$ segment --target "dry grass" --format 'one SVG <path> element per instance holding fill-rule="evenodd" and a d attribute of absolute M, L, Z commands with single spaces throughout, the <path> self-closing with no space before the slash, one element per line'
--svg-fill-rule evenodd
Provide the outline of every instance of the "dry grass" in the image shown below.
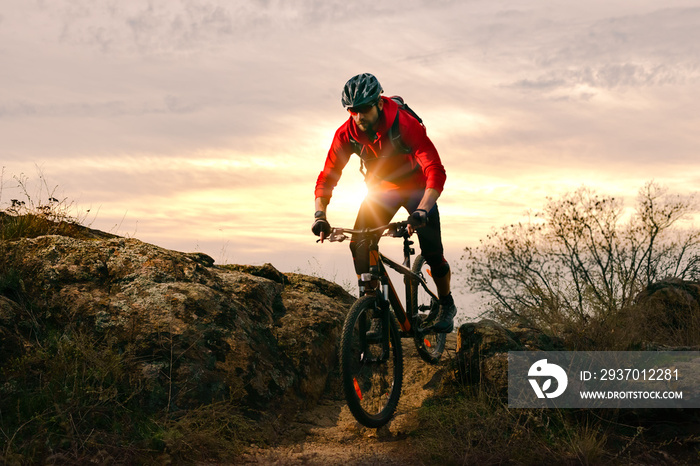
<path fill-rule="evenodd" d="M 623 465 L 628 464 L 651 465 L 699 464 L 700 458 L 700 438 L 697 427 L 698 415 L 690 411 L 659 410 L 514 409 L 482 388 L 445 386 L 439 395 L 428 400 L 419 410 L 420 428 L 412 433 L 424 464 L 461 465 L 535 465 L 546 464 L 569 465 Z"/>
<path fill-rule="evenodd" d="M 423 406 L 419 414 L 421 428 L 416 434 L 426 464 L 541 464 L 545 463 L 568 464 L 602 464 L 611 454 L 605 450 L 606 436 L 599 426 L 579 425 L 578 421 L 567 412 L 559 410 L 509 409 L 506 404 L 484 392 L 463 391 L 444 395 Z"/>
<path fill-rule="evenodd" d="M 0 212 L 0 364 L 0 464 L 153 464 L 188 463 L 211 460 L 230 460 L 240 453 L 243 446 L 259 436 L 252 429 L 253 421 L 243 415 L 236 403 L 221 401 L 191 409 L 176 410 L 170 407 L 168 389 L 160 381 L 146 377 L 143 370 L 144 356 L 127 347 L 117 346 L 108 336 L 81 330 L 79 326 L 57 321 L 41 304 L 41 297 L 28 292 L 33 274 L 32 261 L 22 256 L 20 239 L 49 235 L 60 235 L 86 239 L 101 239 L 115 236 L 88 228 L 74 215 L 71 202 L 56 199 L 42 175 L 40 197 L 30 195 L 26 177 L 13 178 L 23 199 L 11 199 Z M 0 177 L 0 201 L 4 183 Z"/>

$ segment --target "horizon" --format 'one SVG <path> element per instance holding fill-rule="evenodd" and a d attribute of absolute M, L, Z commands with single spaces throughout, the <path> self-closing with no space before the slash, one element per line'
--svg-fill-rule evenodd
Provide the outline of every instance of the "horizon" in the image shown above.
<path fill-rule="evenodd" d="M 564 4 L 550 0 L 449 2 L 252 2 L 194 1 L 110 2 L 97 4 L 87 1 L 32 2 L 0 0 L 0 52 L 5 66 L 0 75 L 0 165 L 3 169 L 0 208 L 13 199 L 13 176 L 26 176 L 32 190 L 57 187 L 55 197 L 73 202 L 78 213 L 87 211 L 91 228 L 132 237 L 170 249 L 205 252 L 219 263 L 271 264 L 283 272 L 315 273 L 330 279 L 355 281 L 348 245 L 318 245 L 310 230 L 313 219 L 313 189 L 335 131 L 348 117 L 339 100 L 343 84 L 361 71 L 375 74 L 388 95 L 400 95 L 421 116 L 447 170 L 447 182 L 439 202 L 447 257 L 454 270 L 465 247 L 477 245 L 491 230 L 524 219 L 527 211 L 541 209 L 547 200 L 584 186 L 625 200 L 629 207 L 643 184 L 653 179 L 675 193 L 693 194 L 700 185 L 698 114 L 695 105 L 699 92 L 700 8 L 691 0 L 649 1 L 594 1 L 583 4 Z M 363 187 L 357 158 L 351 158 L 327 211 L 332 226 L 353 226 Z M 385 238 L 381 244 L 394 258 L 395 242 Z"/>

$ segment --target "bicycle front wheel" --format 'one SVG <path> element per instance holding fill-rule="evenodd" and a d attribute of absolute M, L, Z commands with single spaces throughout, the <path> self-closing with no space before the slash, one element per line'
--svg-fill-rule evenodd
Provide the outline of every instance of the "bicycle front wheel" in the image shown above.
<path fill-rule="evenodd" d="M 446 334 L 433 332 L 425 333 L 421 332 L 423 323 L 427 323 L 434 320 L 439 310 L 439 303 L 430 296 L 420 284 L 416 283 L 412 287 L 412 300 L 413 312 L 417 314 L 414 320 L 417 325 L 414 341 L 419 355 L 426 362 L 430 364 L 437 364 L 445 348 Z M 428 283 L 432 283 L 429 267 L 422 256 L 418 255 L 413 263 L 412 271 Z"/>
<path fill-rule="evenodd" d="M 340 366 L 345 397 L 349 408 L 354 417 L 364 426 L 372 428 L 381 427 L 390 420 L 398 404 L 402 385 L 403 367 L 403 357 L 398 328 L 393 315 L 382 315 L 375 296 L 364 296 L 353 305 L 345 321 L 340 346 Z M 383 329 L 385 325 L 389 326 L 388 333 Z"/>

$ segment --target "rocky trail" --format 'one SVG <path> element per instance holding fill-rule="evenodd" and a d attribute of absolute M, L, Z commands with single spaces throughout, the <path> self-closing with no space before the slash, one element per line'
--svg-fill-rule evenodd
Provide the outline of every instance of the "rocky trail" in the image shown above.
<path fill-rule="evenodd" d="M 418 425 L 417 410 L 426 399 L 433 395 L 448 371 L 446 362 L 455 355 L 457 334 L 448 335 L 446 349 L 440 364 L 431 366 L 420 359 L 411 340 L 403 339 L 404 361 L 404 377 L 401 398 L 395 415 L 388 425 L 378 429 L 368 429 L 359 424 L 349 411 L 343 398 L 340 382 L 336 376 L 315 407 L 298 413 L 292 422 L 286 424 L 280 433 L 280 440 L 270 447 L 251 446 L 242 459 L 245 464 L 300 465 L 323 465 L 334 464 L 357 465 L 421 465 L 425 463 L 419 458 L 411 433 Z"/>
<path fill-rule="evenodd" d="M 87 459 L 128 457 L 138 464 L 159 451 L 168 462 L 188 464 L 232 458 L 249 439 L 250 420 L 240 413 L 263 413 L 255 439 L 234 464 L 389 464 L 418 465 L 426 461 L 420 435 L 420 407 L 455 376 L 454 369 L 460 367 L 459 381 L 483 383 L 497 397 L 507 392 L 507 351 L 566 351 L 563 340 L 522 324 L 507 328 L 489 319 L 461 324 L 458 333 L 450 334 L 441 364 L 433 367 L 421 361 L 411 340 L 404 338 L 404 381 L 398 409 L 390 424 L 380 429 L 366 429 L 357 423 L 345 405 L 337 370 L 336 351 L 344 319 L 355 298 L 340 286 L 320 278 L 293 273 L 282 274 L 271 265 L 215 265 L 212 258 L 201 253 L 184 253 L 67 224 L 53 234 L 0 242 L 0 413 L 0 431 L 15 433 L 0 451 L 0 463 L 5 464 L 8 452 L 32 464 L 45 462 L 46 458 L 71 458 L 74 464 L 85 464 Z M 598 330 L 614 348 L 642 347 L 648 350 L 696 350 L 689 346 L 678 347 L 678 336 L 694 335 L 700 312 L 700 283 L 668 279 L 649 286 L 615 322 L 626 331 Z M 697 460 L 696 431 L 651 430 L 651 415 L 638 427 L 666 442 L 677 442 Z M 622 430 L 616 433 L 626 450 L 657 459 L 667 454 L 656 445 Z M 522 447 L 527 451 L 542 440 L 535 431 Z M 585 344 L 590 336 L 575 331 L 567 336 Z M 580 438 L 585 448 L 591 447 L 586 426 Z M 605 450 L 595 442 L 591 452 L 598 458 Z M 554 458 L 573 458 L 575 453 L 557 451 Z M 491 443 L 487 441 L 478 453 L 490 453 Z M 458 339 L 460 365 L 454 363 Z M 616 459 L 621 450 L 613 448 L 609 454 Z M 687 419 L 696 422 L 692 412 Z"/>
<path fill-rule="evenodd" d="M 400 402 L 393 420 L 380 430 L 359 426 L 346 407 L 336 367 L 335 355 L 344 317 L 355 298 L 339 286 L 319 278 L 293 274 L 281 274 L 271 266 L 215 266 L 212 258 L 202 254 L 172 251 L 129 238 L 79 238 L 55 235 L 19 239 L 5 248 L 4 261 L 22 269 L 24 275 L 19 296 L 38 296 L 32 312 L 66 333 L 109 342 L 110 347 L 129 349 L 123 358 L 129 377 L 148 389 L 143 391 L 146 400 L 139 400 L 139 406 L 154 406 L 154 416 L 166 405 L 176 405 L 181 413 L 195 412 L 210 399 L 229 399 L 234 406 L 271 416 L 260 423 L 261 436 L 239 460 L 251 464 L 421 464 L 413 443 L 418 411 L 425 399 L 431 396 L 449 370 L 445 363 L 432 367 L 420 359 L 411 340 L 404 338 L 404 379 Z M 20 302 L 0 295 L 0 355 L 7 361 L 37 347 L 36 338 L 18 327 L 18 317 L 26 315 Z M 443 362 L 455 356 L 457 334 L 450 334 Z M 6 394 L 22 401 L 22 391 L 5 383 Z M 192 448 L 186 439 L 170 448 Z M 211 456 L 204 451 L 196 453 L 204 458 Z M 78 355 L 92 349 L 80 347 Z M 211 453 L 214 459 L 222 450 Z"/>

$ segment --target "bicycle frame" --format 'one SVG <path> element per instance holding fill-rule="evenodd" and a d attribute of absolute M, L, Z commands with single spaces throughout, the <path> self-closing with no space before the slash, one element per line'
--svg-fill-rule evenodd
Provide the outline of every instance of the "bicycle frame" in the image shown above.
<path fill-rule="evenodd" d="M 354 230 L 338 228 L 334 229 L 329 237 L 329 241 L 342 241 L 347 239 L 346 233 L 360 236 L 362 241 L 369 241 L 368 249 L 369 257 L 369 273 L 362 274 L 358 283 L 361 296 L 371 292 L 375 292 L 383 308 L 390 303 L 401 329 L 401 337 L 420 336 L 428 331 L 418 332 L 414 320 L 418 314 L 417 304 L 411 304 L 411 296 L 412 286 L 421 286 L 434 300 L 438 300 L 437 296 L 430 290 L 424 278 L 410 270 L 410 256 L 416 252 L 411 246 L 413 244 L 406 229 L 408 222 L 396 222 L 378 228 L 362 230 Z M 378 243 L 381 236 L 403 237 L 404 262 L 400 264 L 380 253 L 378 249 Z M 404 276 L 406 309 L 403 305 L 388 273 L 387 266 Z M 371 284 L 376 279 L 380 284 L 380 289 L 373 289 Z M 409 313 L 407 309 L 414 311 Z"/>

